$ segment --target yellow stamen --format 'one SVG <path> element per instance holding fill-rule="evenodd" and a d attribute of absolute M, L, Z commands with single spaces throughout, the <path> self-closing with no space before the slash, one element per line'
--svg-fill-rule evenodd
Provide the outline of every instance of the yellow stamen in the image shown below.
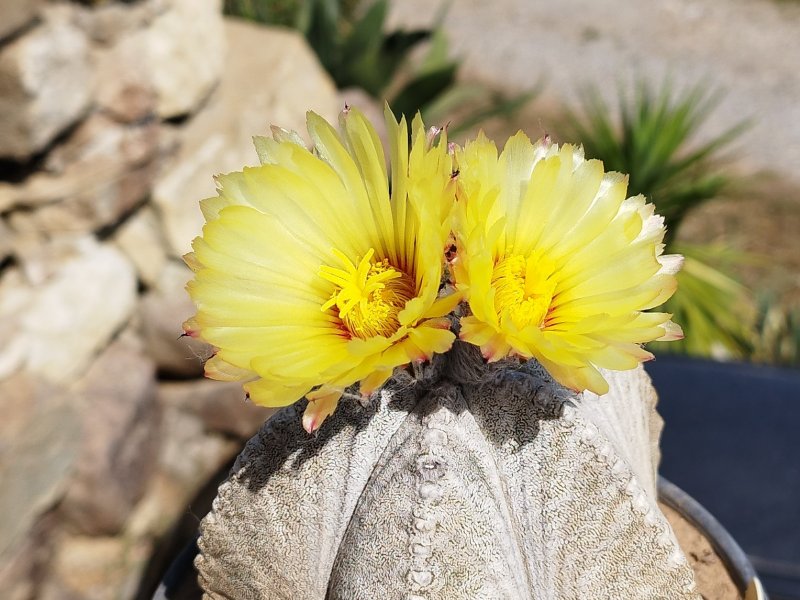
<path fill-rule="evenodd" d="M 540 257 L 530 256 L 512 255 L 501 260 L 495 265 L 492 276 L 492 285 L 496 291 L 495 304 L 498 313 L 503 320 L 509 319 L 518 330 L 531 325 L 539 326 L 543 324 L 551 305 L 556 285 L 552 277 L 554 266 L 551 261 Z"/>
<path fill-rule="evenodd" d="M 386 259 L 373 262 L 374 249 L 370 249 L 364 257 L 359 259 L 357 265 L 337 249 L 332 249 L 335 255 L 343 265 L 343 269 L 323 265 L 318 272 L 321 277 L 337 286 L 330 299 L 320 308 L 325 311 L 335 307 L 342 322 L 352 336 L 365 339 L 379 335 L 388 337 L 395 333 L 400 325 L 397 315 L 416 294 L 413 279 L 407 274 L 392 267 Z"/>

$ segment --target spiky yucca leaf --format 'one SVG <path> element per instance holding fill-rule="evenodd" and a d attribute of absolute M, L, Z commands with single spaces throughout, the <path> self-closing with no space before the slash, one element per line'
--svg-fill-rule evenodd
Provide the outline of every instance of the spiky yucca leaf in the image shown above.
<path fill-rule="evenodd" d="M 570 113 L 570 125 L 574 133 L 583 144 L 586 155 L 601 159 L 607 169 L 629 174 L 630 193 L 646 195 L 665 218 L 668 230 L 667 239 L 668 244 L 690 210 L 717 196 L 731 184 L 731 178 L 720 171 L 717 165 L 719 153 L 741 134 L 749 123 L 741 122 L 708 141 L 690 148 L 692 139 L 720 100 L 720 95 L 708 92 L 704 86 L 698 85 L 682 93 L 674 93 L 668 81 L 658 93 L 642 79 L 631 97 L 620 92 L 619 123 L 615 122 L 612 112 L 596 88 L 587 88 L 583 97 L 581 118 L 575 111 Z"/>
<path fill-rule="evenodd" d="M 754 341 L 753 360 L 778 365 L 800 367 L 800 307 L 784 307 L 769 295 L 764 295 L 759 298 L 756 325 L 756 335 Z"/>

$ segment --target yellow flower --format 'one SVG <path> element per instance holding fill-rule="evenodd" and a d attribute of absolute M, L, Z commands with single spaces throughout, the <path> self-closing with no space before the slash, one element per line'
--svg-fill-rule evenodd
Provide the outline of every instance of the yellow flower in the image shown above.
<path fill-rule="evenodd" d="M 391 197 L 385 157 L 377 133 L 359 111 L 346 109 L 340 120 L 340 134 L 320 116 L 309 112 L 306 124 L 315 149 L 309 151 L 297 134 L 274 128 L 272 138 L 254 139 L 262 165 L 218 177 L 218 196 L 200 203 L 207 223 L 185 260 L 195 273 L 187 288 L 197 307 L 197 314 L 184 325 L 185 330 L 218 348 L 206 365 L 206 375 L 212 379 L 241 381 L 253 402 L 267 406 L 285 406 L 304 396 L 310 401 L 302 423 L 311 432 L 334 410 L 345 388 L 359 381 L 361 394 L 368 394 L 386 381 L 395 367 L 449 350 L 454 338 L 447 315 L 458 302 L 458 295 L 439 296 L 454 188 L 446 139 L 435 145 L 418 118 L 413 122 L 411 150 L 405 119 L 398 124 L 387 109 L 386 117 L 391 149 Z"/>
<path fill-rule="evenodd" d="M 494 144 L 481 135 L 455 155 L 459 171 L 456 215 L 457 257 L 453 266 L 458 289 L 464 293 L 472 313 L 461 320 L 461 338 L 480 347 L 487 360 L 494 361 L 509 355 L 538 359 L 558 382 L 573 389 L 605 394 L 609 386 L 596 367 L 625 370 L 653 357 L 639 345 L 650 340 L 680 339 L 682 333 L 669 314 L 641 312 L 661 304 L 676 291 L 675 274 L 683 261 L 679 255 L 663 255 L 664 221 L 641 196 L 626 199 L 627 178 L 617 173 L 605 173 L 601 161 L 584 160 L 582 150 L 565 144 L 561 148 L 545 139 L 534 144 L 521 132 L 509 140 L 499 158 Z"/>

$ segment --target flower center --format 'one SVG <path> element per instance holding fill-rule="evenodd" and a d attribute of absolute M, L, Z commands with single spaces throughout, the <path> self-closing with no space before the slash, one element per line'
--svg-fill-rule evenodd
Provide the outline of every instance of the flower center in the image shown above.
<path fill-rule="evenodd" d="M 545 320 L 555 292 L 556 283 L 552 277 L 554 270 L 553 262 L 540 257 L 532 256 L 512 255 L 501 260 L 495 265 L 492 275 L 492 286 L 495 290 L 495 307 L 502 321 L 509 320 L 516 328 L 520 329 L 530 326 L 541 326 Z"/>
<path fill-rule="evenodd" d="M 326 280 L 335 284 L 336 288 L 330 298 L 321 308 L 324 311 L 335 306 L 338 311 L 339 317 L 352 336 L 365 339 L 378 335 L 388 337 L 395 333 L 400 326 L 398 314 L 415 295 L 415 287 L 412 278 L 405 273 L 392 267 L 387 260 L 373 261 L 374 249 L 370 249 L 364 257 L 360 259 L 357 266 L 343 253 L 335 249 L 332 251 L 343 265 L 342 269 L 326 266 L 320 267 L 319 275 Z"/>

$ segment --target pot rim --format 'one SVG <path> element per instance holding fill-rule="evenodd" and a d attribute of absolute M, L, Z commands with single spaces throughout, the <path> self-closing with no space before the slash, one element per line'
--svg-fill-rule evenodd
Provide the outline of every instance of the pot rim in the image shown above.
<path fill-rule="evenodd" d="M 679 513 L 704 534 L 725 565 L 737 585 L 745 600 L 768 600 L 768 597 L 754 568 L 746 554 L 731 535 L 711 513 L 697 501 L 676 485 L 659 475 L 657 485 L 658 498 L 662 502 Z"/>

